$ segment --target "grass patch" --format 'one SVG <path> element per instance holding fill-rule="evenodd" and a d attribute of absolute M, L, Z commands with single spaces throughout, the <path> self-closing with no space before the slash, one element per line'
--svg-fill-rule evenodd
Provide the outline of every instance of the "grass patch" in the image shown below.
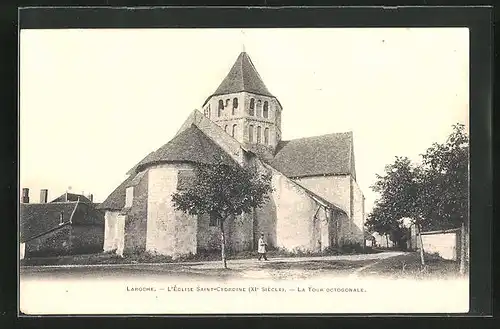
<path fill-rule="evenodd" d="M 219 250 L 200 250 L 195 254 L 184 255 L 174 260 L 169 256 L 155 254 L 138 250 L 124 255 L 124 257 L 117 256 L 114 252 L 105 252 L 93 254 L 57 256 L 53 257 L 37 257 L 27 258 L 20 261 L 21 266 L 65 265 L 88 265 L 111 264 L 159 263 L 173 263 L 192 262 L 215 261 L 221 260 L 221 254 Z M 324 251 L 318 252 L 305 251 L 300 249 L 290 250 L 275 248 L 269 250 L 267 254 L 269 258 L 283 258 L 324 256 L 352 254 L 368 254 L 382 252 L 368 247 L 363 248 L 356 245 L 346 245 L 340 248 L 328 248 Z M 255 251 L 244 251 L 236 252 L 228 251 L 227 260 L 246 259 L 258 258 L 258 253 Z"/>
<path fill-rule="evenodd" d="M 442 258 L 436 254 L 425 254 L 425 266 L 421 265 L 420 255 L 419 252 L 406 253 L 406 254 L 381 260 L 361 273 L 367 275 L 378 275 L 397 278 L 405 278 L 409 277 L 417 279 L 440 278 L 455 277 L 460 275 L 459 270 L 459 262 L 445 259 Z"/>

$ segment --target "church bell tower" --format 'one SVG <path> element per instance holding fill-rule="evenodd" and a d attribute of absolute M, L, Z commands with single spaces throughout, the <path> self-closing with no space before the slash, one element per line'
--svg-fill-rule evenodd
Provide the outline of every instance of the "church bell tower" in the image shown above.
<path fill-rule="evenodd" d="M 242 51 L 225 78 L 214 93 L 208 97 L 202 107 L 204 115 L 224 129 L 227 133 L 249 149 L 261 154 L 274 154 L 277 145 L 281 139 L 281 116 L 282 108 L 277 98 L 271 94 L 266 87 L 247 53 Z"/>

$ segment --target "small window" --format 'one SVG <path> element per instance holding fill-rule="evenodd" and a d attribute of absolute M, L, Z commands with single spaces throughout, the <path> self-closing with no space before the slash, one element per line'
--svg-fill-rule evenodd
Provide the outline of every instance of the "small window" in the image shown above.
<path fill-rule="evenodd" d="M 261 143 L 261 128 L 259 125 L 257 128 L 257 143 Z"/>
<path fill-rule="evenodd" d="M 125 207 L 131 207 L 133 202 L 134 189 L 135 188 L 131 186 L 131 187 L 126 188 L 126 194 Z"/>
<path fill-rule="evenodd" d="M 222 114 L 222 110 L 224 109 L 224 104 L 223 100 L 219 100 L 218 112 L 218 116 L 219 118 Z"/>
<path fill-rule="evenodd" d="M 269 128 L 265 128 L 264 131 L 264 142 L 265 144 L 269 144 Z"/>
<path fill-rule="evenodd" d="M 229 106 L 230 99 L 226 99 L 225 107 L 226 105 L 226 107 Z"/>
<path fill-rule="evenodd" d="M 254 126 L 252 125 L 250 125 L 249 128 L 249 142 L 253 142 L 253 130 Z"/>
<path fill-rule="evenodd" d="M 235 123 L 232 127 L 232 137 L 235 137 L 236 133 L 237 126 Z"/>
<path fill-rule="evenodd" d="M 255 102 L 254 98 L 251 98 L 250 101 L 249 113 L 252 117 L 254 114 L 255 106 Z"/>
<path fill-rule="evenodd" d="M 228 124 L 227 126 L 226 124 L 224 129 L 227 134 L 228 131 Z"/>
<path fill-rule="evenodd" d="M 234 98 L 233 100 L 232 115 L 236 115 L 235 114 L 236 111 L 235 111 L 238 107 L 238 98 Z"/>
<path fill-rule="evenodd" d="M 218 227 L 219 225 L 219 220 L 218 216 L 217 216 L 213 213 L 211 213 L 210 216 L 209 222 L 209 226 L 214 227 Z"/>
<path fill-rule="evenodd" d="M 268 103 L 267 101 L 264 102 L 263 111 L 263 116 L 264 118 L 268 118 L 269 114 Z"/>

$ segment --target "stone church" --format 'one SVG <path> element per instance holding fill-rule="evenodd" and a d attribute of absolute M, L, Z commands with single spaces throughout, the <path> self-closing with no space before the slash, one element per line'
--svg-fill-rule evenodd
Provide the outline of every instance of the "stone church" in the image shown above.
<path fill-rule="evenodd" d="M 171 197 L 174 192 L 192 179 L 197 165 L 210 163 L 215 156 L 226 161 L 235 161 L 242 166 L 253 165 L 272 174 L 273 192 L 266 204 L 250 213 L 228 219 L 225 225 L 228 249 L 234 252 L 255 249 L 259 235 L 263 231 L 270 246 L 291 251 L 318 251 L 347 244 L 364 244 L 364 197 L 356 181 L 355 161 L 352 131 L 290 140 L 282 140 L 281 120 L 283 109 L 277 97 L 268 90 L 247 53 L 242 52 L 220 85 L 198 110 L 192 112 L 172 140 L 140 161 L 127 173 L 128 178 L 114 190 L 100 206 L 105 212 L 105 228 L 104 251 L 115 251 L 119 254 L 144 251 L 175 257 L 220 248 L 220 235 L 218 223 L 208 215 L 190 216 L 173 208 Z"/>

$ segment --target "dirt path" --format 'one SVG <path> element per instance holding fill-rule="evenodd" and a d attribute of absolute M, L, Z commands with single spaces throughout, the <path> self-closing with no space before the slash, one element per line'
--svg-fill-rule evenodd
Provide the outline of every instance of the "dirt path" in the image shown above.
<path fill-rule="evenodd" d="M 41 267 L 46 268 L 124 268 L 143 267 L 147 266 L 156 267 L 160 266 L 163 267 L 180 267 L 187 266 L 199 269 L 203 269 L 220 268 L 220 261 L 214 261 L 188 262 L 156 263 L 143 263 L 121 264 L 111 264 L 71 265 L 55 265 L 33 266 L 21 266 L 25 269 L 32 268 L 32 269 Z M 340 255 L 328 256 L 300 257 L 287 257 L 269 258 L 268 263 L 295 263 L 321 261 L 327 262 L 336 261 L 357 261 L 380 260 L 389 258 L 404 254 L 403 252 L 391 251 L 372 254 Z M 228 264 L 233 268 L 252 267 L 264 262 L 253 259 L 240 259 L 228 260 Z"/>

